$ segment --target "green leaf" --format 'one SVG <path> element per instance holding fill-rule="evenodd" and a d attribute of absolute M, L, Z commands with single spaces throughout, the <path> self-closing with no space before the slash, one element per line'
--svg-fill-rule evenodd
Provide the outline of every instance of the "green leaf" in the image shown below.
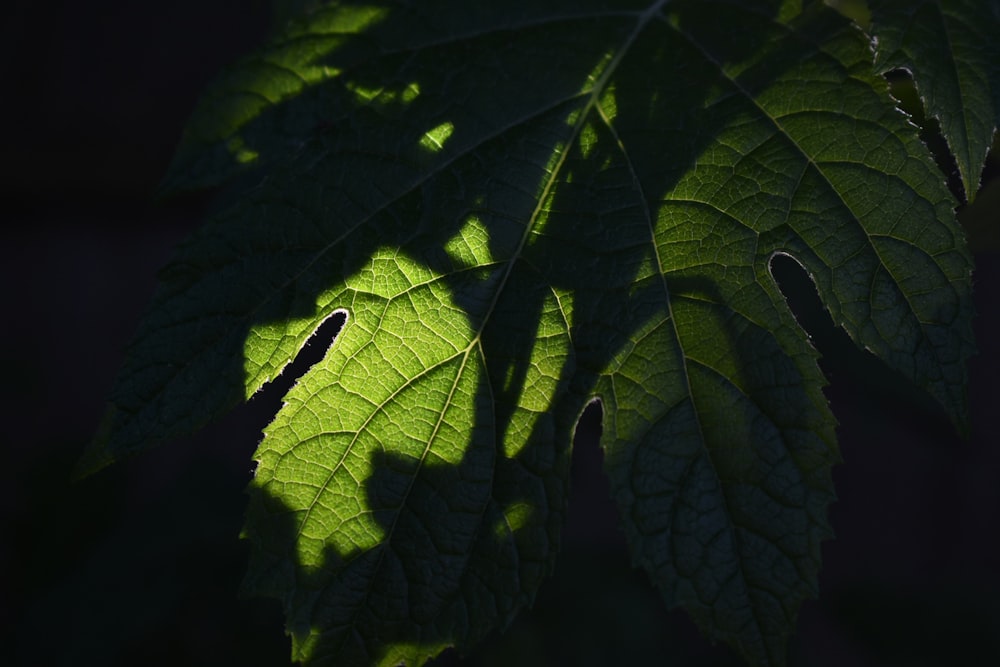
<path fill-rule="evenodd" d="M 347 320 L 327 354 L 296 383 L 258 448 L 245 534 L 253 546 L 245 590 L 283 601 L 295 658 L 315 664 L 415 664 L 451 645 L 466 649 L 529 603 L 555 559 L 567 493 L 569 447 L 577 419 L 590 400 L 603 403 L 605 460 L 631 549 L 670 605 L 683 605 L 707 633 L 736 647 L 751 664 L 782 665 L 800 603 L 815 592 L 837 449 L 816 355 L 769 274 L 775 255 L 791 255 L 808 270 L 828 310 L 855 340 L 934 396 L 960 426 L 965 416 L 964 364 L 971 352 L 969 261 L 942 178 L 872 68 L 870 51 L 862 33 L 820 3 L 756 1 L 505 2 L 467 7 L 446 3 L 337 3 L 311 13 L 221 79 L 203 101 L 171 176 L 174 187 L 195 187 L 233 177 L 248 150 L 266 178 L 186 242 L 166 271 L 114 392 L 103 429 L 81 466 L 87 469 L 189 432 L 250 396 L 283 371 L 324 320 L 343 312 Z"/>
<path fill-rule="evenodd" d="M 293 23 L 262 51 L 237 63 L 223 72 L 205 94 L 184 132 L 180 145 L 161 189 L 167 193 L 212 187 L 230 180 L 234 175 L 267 166 L 279 155 L 294 149 L 323 126 L 335 122 L 349 108 L 338 101 L 343 71 L 364 62 L 378 45 L 351 38 L 354 34 L 380 22 L 388 10 L 386 3 L 334 5 L 317 10 L 314 2 L 289 2 L 275 4 L 275 20 L 277 24 L 287 23 L 292 16 L 312 10 L 308 24 Z M 329 62 L 337 57 L 336 65 Z"/>
<path fill-rule="evenodd" d="M 972 201 L 978 192 L 983 164 L 992 143 L 995 130 L 1000 123 L 1000 2 L 996 0 L 870 0 L 872 19 L 871 31 L 875 37 L 876 67 L 882 73 L 902 68 L 913 75 L 928 115 L 939 119 L 942 132 L 954 154 L 968 200 Z"/>

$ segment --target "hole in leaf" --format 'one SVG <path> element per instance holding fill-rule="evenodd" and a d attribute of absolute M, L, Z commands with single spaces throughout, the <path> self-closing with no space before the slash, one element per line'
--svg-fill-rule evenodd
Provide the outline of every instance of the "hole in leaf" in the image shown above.
<path fill-rule="evenodd" d="M 899 69 L 886 73 L 891 95 L 897 102 L 897 106 L 910 117 L 911 122 L 918 126 L 920 138 L 929 149 L 940 171 L 945 175 L 948 187 L 959 202 L 967 201 L 966 195 L 956 161 L 941 131 L 938 119 L 933 117 L 927 117 L 920 95 L 911 73 L 907 70 Z"/>
<path fill-rule="evenodd" d="M 248 407 L 251 421 L 257 424 L 258 433 L 267 424 L 271 423 L 283 405 L 285 395 L 314 365 L 322 360 L 342 330 L 348 318 L 348 311 L 340 309 L 333 312 L 326 317 L 306 340 L 294 358 L 273 378 L 267 382 L 249 398 Z M 259 461 L 253 459 L 249 475 L 254 476 Z"/>
<path fill-rule="evenodd" d="M 620 526 L 620 516 L 612 497 L 610 481 L 604 470 L 604 454 L 600 446 L 603 423 L 603 406 L 600 399 L 593 399 L 587 405 L 580 417 L 574 432 L 571 477 L 571 489 L 564 534 L 567 543 L 580 543 L 604 548 L 615 547 L 624 549 L 625 539 Z"/>
<path fill-rule="evenodd" d="M 303 376 L 312 366 L 321 361 L 335 341 L 347 320 L 347 312 L 343 310 L 337 310 L 328 315 L 305 342 L 299 352 L 282 373 L 294 381 Z"/>
<path fill-rule="evenodd" d="M 824 307 L 814 284 L 804 267 L 795 258 L 783 253 L 775 253 L 770 260 L 769 268 L 772 276 L 799 324 L 809 335 L 816 347 L 823 350 L 835 345 L 835 338 L 839 330 L 835 326 L 829 314 Z"/>
<path fill-rule="evenodd" d="M 937 434 L 937 441 L 947 443 L 953 441 L 953 431 L 949 420 L 943 409 L 929 395 L 871 353 L 858 347 L 843 328 L 836 326 L 821 300 L 815 285 L 803 266 L 788 254 L 775 253 L 770 262 L 770 272 L 794 316 L 821 355 L 819 362 L 820 368 L 831 384 L 825 391 L 835 415 L 844 410 L 852 410 L 875 422 L 920 422 L 922 430 Z"/>
<path fill-rule="evenodd" d="M 347 320 L 347 311 L 341 310 L 336 310 L 325 318 L 304 343 L 297 354 L 271 383 L 270 391 L 282 396 L 317 363 L 321 361 L 336 339 Z"/>

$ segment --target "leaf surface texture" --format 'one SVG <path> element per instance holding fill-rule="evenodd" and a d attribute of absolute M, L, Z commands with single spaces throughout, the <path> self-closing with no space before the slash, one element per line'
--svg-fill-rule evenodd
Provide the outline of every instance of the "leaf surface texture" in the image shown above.
<path fill-rule="evenodd" d="M 173 189 L 196 188 L 260 168 L 264 180 L 185 243 L 166 272 L 117 388 L 90 466 L 187 433 L 253 394 L 283 370 L 324 320 L 343 311 L 347 322 L 326 355 L 292 387 L 258 449 L 245 534 L 254 546 L 245 589 L 283 600 L 296 658 L 315 664 L 415 664 L 449 646 L 469 647 L 529 603 L 554 562 L 566 502 L 569 448 L 577 417 L 595 396 L 603 403 L 605 460 L 632 552 L 671 605 L 682 605 L 708 634 L 734 645 L 751 664 L 782 665 L 801 601 L 814 595 L 837 450 L 814 351 L 769 274 L 774 255 L 789 254 L 807 269 L 832 316 L 856 341 L 934 396 L 959 424 L 964 416 L 964 362 L 971 353 L 969 261 L 942 178 L 872 68 L 871 51 L 862 33 L 819 3 L 677 2 L 502 2 L 461 8 L 443 3 L 339 3 L 310 12 L 259 53 L 230 69 L 204 98 L 168 181 Z"/>
<path fill-rule="evenodd" d="M 993 0 L 871 0 L 872 32 L 876 39 L 876 65 L 881 73 L 903 68 L 913 76 L 928 114 L 939 120 L 942 133 L 950 145 L 968 200 L 973 200 L 979 187 L 982 168 L 1000 120 L 1000 2 Z"/>

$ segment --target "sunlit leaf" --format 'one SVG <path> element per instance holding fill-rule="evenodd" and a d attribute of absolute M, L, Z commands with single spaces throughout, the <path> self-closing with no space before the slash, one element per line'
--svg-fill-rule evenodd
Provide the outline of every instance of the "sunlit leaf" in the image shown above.
<path fill-rule="evenodd" d="M 528 604 L 555 561 L 566 498 L 569 449 L 577 418 L 592 399 L 603 404 L 605 461 L 632 552 L 671 605 L 682 605 L 709 635 L 734 645 L 751 664 L 782 665 L 801 601 L 815 594 L 837 450 L 814 351 L 769 274 L 773 257 L 788 254 L 807 269 L 829 311 L 856 341 L 936 398 L 959 426 L 965 422 L 965 361 L 971 353 L 969 261 L 942 177 L 876 74 L 866 36 L 822 3 L 747 1 L 525 2 L 485 3 L 337 3 L 312 12 L 219 80 L 196 113 L 168 182 L 177 189 L 221 182 L 253 165 L 264 179 L 184 244 L 167 270 L 114 392 L 104 427 L 82 467 L 91 468 L 193 430 L 251 395 L 283 371 L 323 322 L 339 313 L 347 320 L 330 349 L 293 387 L 258 448 L 245 534 L 254 546 L 245 589 L 283 601 L 295 658 L 314 664 L 415 664 L 451 645 L 466 649 Z"/>

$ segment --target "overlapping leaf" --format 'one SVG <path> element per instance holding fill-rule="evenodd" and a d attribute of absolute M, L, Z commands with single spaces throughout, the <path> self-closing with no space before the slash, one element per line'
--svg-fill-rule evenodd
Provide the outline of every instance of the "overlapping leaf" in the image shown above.
<path fill-rule="evenodd" d="M 814 594 L 836 447 L 814 353 L 769 276 L 774 254 L 790 254 L 808 269 L 833 317 L 860 343 L 935 396 L 959 423 L 964 411 L 964 362 L 970 353 L 968 261 L 940 175 L 873 72 L 865 37 L 824 6 L 774 2 L 592 2 L 416 3 L 343 3 L 316 12 L 224 77 L 203 104 L 172 174 L 173 187 L 200 186 L 257 164 L 268 178 L 186 243 L 168 271 L 120 380 L 92 465 L 190 430 L 252 394 L 284 368 L 323 320 L 342 310 L 347 322 L 329 352 L 294 387 L 258 449 L 246 533 L 254 547 L 246 589 L 283 600 L 296 657 L 317 664 L 392 664 L 419 661 L 449 645 L 469 646 L 529 602 L 554 559 L 565 500 L 568 450 L 575 419 L 595 395 L 604 403 L 606 461 L 633 553 L 672 604 L 682 604 L 707 632 L 736 646 L 751 663 L 781 665 L 801 600 Z"/>
<path fill-rule="evenodd" d="M 873 33 L 876 38 L 876 66 L 881 73 L 903 68 L 912 74 L 929 115 L 939 119 L 941 130 L 955 157 L 967 198 L 972 202 L 979 187 L 982 167 L 1000 119 L 1000 2 L 996 0 L 870 0 Z"/>

